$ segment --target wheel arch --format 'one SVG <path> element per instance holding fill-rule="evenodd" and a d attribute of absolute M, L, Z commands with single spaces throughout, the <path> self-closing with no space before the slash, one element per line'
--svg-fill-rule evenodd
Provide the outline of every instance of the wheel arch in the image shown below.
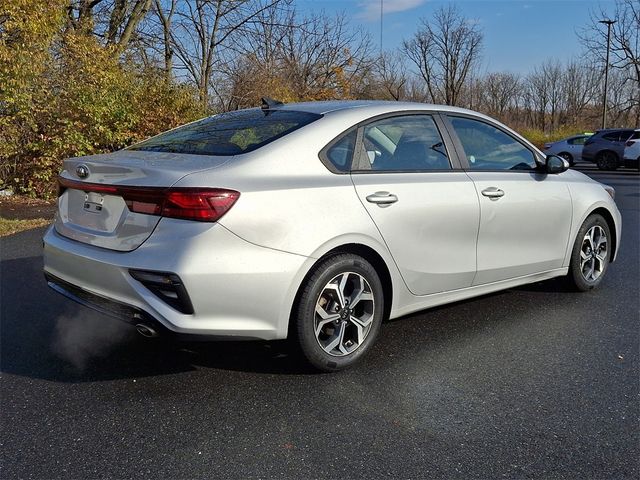
<path fill-rule="evenodd" d="M 587 218 L 592 215 L 597 214 L 603 217 L 607 223 L 610 233 L 612 236 L 610 262 L 613 262 L 613 259 L 615 259 L 617 246 L 617 234 L 615 221 L 613 216 L 607 208 L 603 207 L 599 207 L 588 213 Z"/>
<path fill-rule="evenodd" d="M 393 282 L 390 269 L 384 259 L 375 249 L 370 246 L 359 243 L 346 243 L 335 247 L 325 253 L 316 260 L 307 270 L 302 280 L 299 285 L 290 310 L 288 330 L 289 335 L 295 322 L 292 321 L 304 286 L 307 280 L 313 273 L 316 267 L 321 263 L 331 257 L 342 254 L 352 254 L 360 256 L 369 262 L 374 268 L 380 277 L 383 289 L 384 301 L 384 306 L 383 319 L 388 319 L 391 312 L 394 291 L 393 288 Z"/>

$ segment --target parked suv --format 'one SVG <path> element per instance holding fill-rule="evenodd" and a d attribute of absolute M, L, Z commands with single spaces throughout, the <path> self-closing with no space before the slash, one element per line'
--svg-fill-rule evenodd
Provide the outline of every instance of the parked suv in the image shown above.
<path fill-rule="evenodd" d="M 596 163 L 599 169 L 604 170 L 614 170 L 621 166 L 623 160 L 625 145 L 634 133 L 634 129 L 604 129 L 598 131 L 585 142 L 582 152 L 582 160 Z"/>

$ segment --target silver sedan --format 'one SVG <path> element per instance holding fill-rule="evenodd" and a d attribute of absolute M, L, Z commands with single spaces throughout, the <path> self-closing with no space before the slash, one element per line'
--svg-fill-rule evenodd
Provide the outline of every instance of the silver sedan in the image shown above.
<path fill-rule="evenodd" d="M 552 154 L 557 155 L 567 160 L 572 167 L 578 161 L 582 161 L 582 152 L 585 142 L 593 135 L 589 134 L 582 134 L 580 135 L 576 135 L 554 142 L 545 144 L 543 151 L 546 154 Z"/>
<path fill-rule="evenodd" d="M 115 153 L 64 160 L 56 220 L 44 237 L 44 271 L 50 287 L 74 300 L 134 324 L 142 335 L 179 334 L 266 340 L 291 338 L 305 359 L 318 369 L 330 371 L 350 366 L 372 348 L 383 320 L 439 305 L 556 277 L 564 277 L 577 290 L 586 291 L 599 285 L 618 250 L 621 220 L 612 189 L 568 168 L 565 159 L 545 155 L 511 129 L 484 115 L 458 108 L 411 103 L 355 101 L 288 104 L 265 100 L 263 107 L 215 115 L 162 134 Z"/>

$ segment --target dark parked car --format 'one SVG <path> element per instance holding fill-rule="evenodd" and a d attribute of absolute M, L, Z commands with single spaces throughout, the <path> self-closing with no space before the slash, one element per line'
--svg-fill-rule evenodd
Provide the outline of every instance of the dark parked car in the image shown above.
<path fill-rule="evenodd" d="M 595 162 L 600 170 L 614 170 L 623 165 L 623 160 L 625 145 L 634 133 L 634 129 L 604 129 L 598 131 L 585 142 L 582 152 L 582 158 L 584 161 Z"/>

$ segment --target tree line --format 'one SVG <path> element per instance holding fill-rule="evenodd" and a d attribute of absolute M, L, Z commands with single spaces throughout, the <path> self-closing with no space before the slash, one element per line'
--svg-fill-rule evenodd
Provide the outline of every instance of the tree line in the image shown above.
<path fill-rule="evenodd" d="M 597 22 L 604 17 L 616 20 L 612 27 L 608 106 L 610 126 L 638 126 L 640 122 L 640 1 L 617 0 L 611 12 L 593 12 L 591 22 L 577 33 L 586 51 L 579 57 L 562 63 L 552 57 L 524 74 L 487 71 L 483 64 L 483 32 L 481 26 L 453 4 L 444 5 L 420 21 L 419 27 L 396 50 L 381 52 L 364 29 L 353 25 L 346 14 L 300 14 L 293 0 L 0 0 L 0 185 L 29 195 L 52 196 L 54 180 L 63 158 L 117 149 L 146 137 L 204 115 L 258 105 L 261 97 L 268 96 L 287 102 L 334 99 L 380 99 L 451 104 L 484 112 L 519 130 L 535 142 L 598 127 L 601 115 L 607 32 Z"/>

